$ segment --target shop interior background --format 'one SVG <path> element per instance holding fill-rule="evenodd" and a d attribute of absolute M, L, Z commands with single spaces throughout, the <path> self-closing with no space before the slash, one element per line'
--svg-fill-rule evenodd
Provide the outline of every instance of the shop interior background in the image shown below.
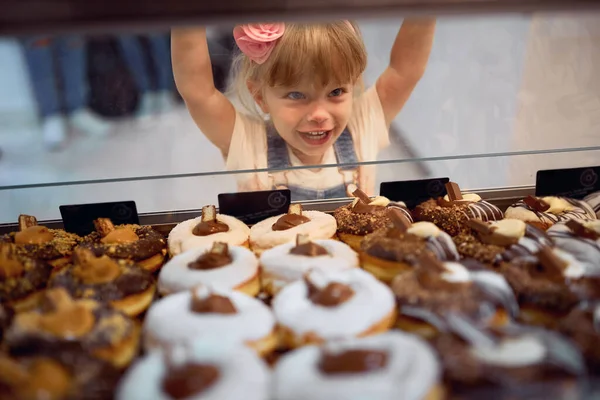
<path fill-rule="evenodd" d="M 381 153 L 379 159 L 383 160 L 600 146 L 600 15 L 544 14 L 515 16 L 445 17 L 439 19 L 434 45 L 426 73 L 392 127 L 392 146 Z M 96 36 L 87 38 L 90 65 L 106 80 L 94 83 L 96 92 L 119 99 L 116 115 L 104 117 L 111 127 L 105 136 L 72 132 L 60 150 L 50 151 L 44 146 L 35 101 L 22 50 L 22 38 L 0 37 L 0 187 L 26 184 L 223 171 L 224 163 L 221 156 L 196 127 L 173 89 L 172 102 L 156 113 L 146 113 L 143 118 L 135 117 L 138 93 L 123 59 L 118 37 Z M 35 214 L 41 219 L 59 218 L 58 205 L 119 200 L 135 200 L 141 212 L 194 209 L 216 201 L 217 193 L 236 191 L 235 178 L 231 175 L 212 176 L 26 189 L 0 190 L 0 223 L 15 221 L 19 213 Z M 431 176 L 449 176 L 466 188 L 486 188 L 533 184 L 537 169 L 600 164 L 600 151 L 578 153 L 484 158 L 379 165 L 378 181 L 407 179 Z M 371 85 L 386 66 L 392 42 L 401 23 L 400 19 L 359 21 L 369 55 L 365 81 Z M 229 54 L 226 38 L 232 27 L 212 27 L 208 30 L 213 63 L 226 65 Z M 145 55 L 143 67 L 155 78 L 149 36 L 168 36 L 168 32 L 152 32 L 137 39 Z M 100 113 L 111 114 L 116 110 L 91 99 L 90 108 Z"/>

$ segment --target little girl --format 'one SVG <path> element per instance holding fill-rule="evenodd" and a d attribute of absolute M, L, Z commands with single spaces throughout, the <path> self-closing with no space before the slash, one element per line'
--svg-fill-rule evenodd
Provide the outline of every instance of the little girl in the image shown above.
<path fill-rule="evenodd" d="M 397 36 L 391 52 L 390 64 L 373 87 L 363 91 L 362 77 L 367 61 L 367 54 L 357 24 L 346 21 L 318 24 L 278 23 L 237 26 L 232 33 L 241 52 L 233 64 L 234 79 L 230 88 L 244 110 L 236 110 L 228 98 L 214 87 L 205 29 L 181 29 L 172 31 L 172 56 L 176 83 L 193 119 L 201 130 L 222 152 L 229 170 L 270 169 L 266 172 L 237 174 L 240 191 L 290 188 L 293 200 L 303 200 L 346 197 L 358 187 L 369 194 L 375 191 L 375 166 L 357 165 L 357 162 L 376 160 L 379 151 L 389 145 L 388 131 L 390 124 L 403 107 L 424 72 L 433 41 L 435 20 L 405 20 Z M 315 166 L 311 169 L 288 169 L 297 166 Z M 342 164 L 328 169 L 321 165 Z"/>

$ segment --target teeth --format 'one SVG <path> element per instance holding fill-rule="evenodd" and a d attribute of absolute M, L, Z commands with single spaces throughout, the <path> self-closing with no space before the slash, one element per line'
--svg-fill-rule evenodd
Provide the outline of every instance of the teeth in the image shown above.
<path fill-rule="evenodd" d="M 327 133 L 324 131 L 318 131 L 314 132 L 308 132 L 306 133 L 307 135 L 316 137 L 325 135 Z"/>

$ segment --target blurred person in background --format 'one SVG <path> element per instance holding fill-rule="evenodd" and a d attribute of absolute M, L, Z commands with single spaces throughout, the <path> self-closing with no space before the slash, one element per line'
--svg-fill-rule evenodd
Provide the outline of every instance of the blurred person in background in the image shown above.
<path fill-rule="evenodd" d="M 55 37 L 45 36 L 25 39 L 22 43 L 23 50 L 39 112 L 44 143 L 49 150 L 57 150 L 64 146 L 67 140 L 69 128 L 91 136 L 103 136 L 109 133 L 110 123 L 88 109 L 87 57 L 85 39 L 80 36 L 61 36 Z"/>

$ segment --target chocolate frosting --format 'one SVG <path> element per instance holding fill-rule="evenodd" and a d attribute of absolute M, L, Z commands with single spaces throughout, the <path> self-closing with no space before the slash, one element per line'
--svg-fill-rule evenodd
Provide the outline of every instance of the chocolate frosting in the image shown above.
<path fill-rule="evenodd" d="M 217 253 L 209 251 L 200 256 L 199 258 L 192 262 L 188 264 L 188 268 L 195 270 L 210 270 L 220 268 L 225 266 L 231 264 L 233 260 L 229 252 L 225 253 Z"/>
<path fill-rule="evenodd" d="M 312 303 L 326 307 L 335 307 L 344 303 L 354 296 L 354 291 L 350 286 L 337 282 L 331 282 L 324 288 L 320 290 L 313 285 L 309 284 L 309 297 Z"/>
<path fill-rule="evenodd" d="M 81 246 L 88 249 L 92 250 L 97 257 L 106 254 L 112 258 L 129 259 L 136 261 L 141 261 L 161 253 L 166 254 L 166 241 L 163 235 L 153 229 L 149 226 L 124 225 L 131 228 L 140 239 L 132 243 L 110 244 L 101 243 L 102 236 L 98 232 L 94 232 L 84 238 Z M 117 226 L 118 229 L 123 226 Z"/>
<path fill-rule="evenodd" d="M 23 298 L 45 287 L 53 268 L 49 265 L 41 261 L 26 256 L 12 250 L 8 250 L 4 255 L 0 255 L 0 303 L 9 302 Z M 8 243 L 0 246 L 13 246 Z"/>
<path fill-rule="evenodd" d="M 362 349 L 355 349 L 345 351 L 341 353 L 332 353 L 325 351 L 322 352 L 318 370 L 327 375 L 348 374 L 366 373 L 376 371 L 385 368 L 387 365 L 389 356 L 387 352 L 383 351 Z"/>
<path fill-rule="evenodd" d="M 183 365 L 169 368 L 166 375 L 163 380 L 162 385 L 164 392 L 174 399 L 183 399 L 198 395 L 213 385 L 218 381 L 220 374 L 219 369 L 213 365 L 194 363 L 187 363 Z"/>
<path fill-rule="evenodd" d="M 208 313 L 229 314 L 233 314 L 238 313 L 234 305 L 228 297 L 212 294 L 205 298 L 197 297 L 194 292 L 192 299 L 190 307 L 193 312 L 198 313 Z"/>
<path fill-rule="evenodd" d="M 306 256 L 312 257 L 317 256 L 329 255 L 328 251 L 323 247 L 313 242 L 310 242 L 297 245 L 290 250 L 290 254 Z"/>
<path fill-rule="evenodd" d="M 339 208 L 334 211 L 334 216 L 337 222 L 339 232 L 363 236 L 385 227 L 391 222 L 387 214 L 387 208 L 379 206 L 372 212 L 368 213 L 360 213 L 354 212 L 351 204 Z"/>
<path fill-rule="evenodd" d="M 216 220 L 212 220 L 208 221 L 203 221 L 197 224 L 192 230 L 192 234 L 196 236 L 208 236 L 213 234 L 227 232 L 229 231 L 229 227 L 227 224 L 220 222 Z"/>
<path fill-rule="evenodd" d="M 274 231 L 281 231 L 290 229 L 310 221 L 308 217 L 302 215 L 296 214 L 291 214 L 289 213 L 282 216 L 273 224 L 272 229 Z"/>
<path fill-rule="evenodd" d="M 80 242 L 81 238 L 75 234 L 69 233 L 63 230 L 49 230 L 53 237 L 51 241 L 39 244 L 19 244 L 14 242 L 18 232 L 14 232 L 0 237 L 0 242 L 9 243 L 14 243 L 17 245 L 18 252 L 23 255 L 42 260 L 49 261 L 70 256 L 75 246 Z"/>
<path fill-rule="evenodd" d="M 427 240 L 415 235 L 409 234 L 402 234 L 396 228 L 388 227 L 377 231 L 366 236 L 361 243 L 361 249 L 368 255 L 381 259 L 390 261 L 403 262 L 414 265 L 417 259 L 423 252 L 427 250 Z"/>

